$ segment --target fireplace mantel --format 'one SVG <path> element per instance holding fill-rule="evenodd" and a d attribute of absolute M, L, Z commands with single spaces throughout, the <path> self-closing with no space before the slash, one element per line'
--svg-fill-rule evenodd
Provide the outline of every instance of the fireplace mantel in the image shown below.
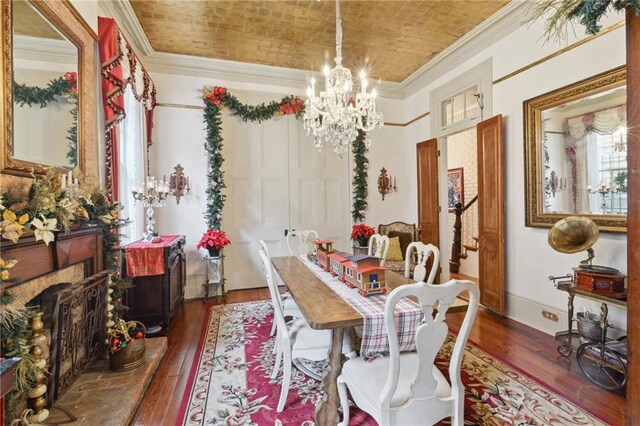
<path fill-rule="evenodd" d="M 82 264 L 84 268 L 84 276 L 87 277 L 103 270 L 103 236 L 101 227 L 94 226 L 76 229 L 66 233 L 58 232 L 54 241 L 47 246 L 41 241 L 36 241 L 34 236 L 26 234 L 15 243 L 3 240 L 0 245 L 2 256 L 4 260 L 14 259 L 19 262 L 11 269 L 11 276 L 19 279 L 24 283 L 28 281 L 69 267 L 78 264 Z M 20 284 L 3 282 L 1 289 L 4 290 Z"/>

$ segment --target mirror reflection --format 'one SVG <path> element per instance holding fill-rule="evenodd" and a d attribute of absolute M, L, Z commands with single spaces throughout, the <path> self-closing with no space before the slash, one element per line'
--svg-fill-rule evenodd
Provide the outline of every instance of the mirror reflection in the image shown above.
<path fill-rule="evenodd" d="M 627 215 L 627 138 L 626 115 L 626 87 L 622 86 L 544 110 L 541 114 L 542 128 L 542 150 L 539 174 L 543 177 L 543 213 L 591 214 L 606 215 Z"/>
<path fill-rule="evenodd" d="M 54 166 L 72 169 L 78 164 L 78 49 L 48 21 L 26 0 L 12 0 L 13 28 L 13 158 L 49 166 Z"/>

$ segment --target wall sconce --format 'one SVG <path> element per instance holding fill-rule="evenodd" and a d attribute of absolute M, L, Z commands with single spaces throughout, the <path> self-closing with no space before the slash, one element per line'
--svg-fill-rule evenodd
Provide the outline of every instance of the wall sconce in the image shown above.
<path fill-rule="evenodd" d="M 175 196 L 177 205 L 181 197 L 189 194 L 190 190 L 189 177 L 185 176 L 183 172 L 183 167 L 179 164 L 174 167 L 175 172 L 170 175 L 169 184 L 169 194 Z"/>
<path fill-rule="evenodd" d="M 382 196 L 383 202 L 386 194 L 397 191 L 396 178 L 392 177 L 393 176 L 387 174 L 387 170 L 383 167 L 380 174 L 378 178 L 378 189 Z"/>

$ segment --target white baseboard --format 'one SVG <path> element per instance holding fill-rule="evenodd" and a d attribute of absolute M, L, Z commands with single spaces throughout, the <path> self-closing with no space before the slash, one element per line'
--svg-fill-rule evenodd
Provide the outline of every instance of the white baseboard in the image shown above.
<path fill-rule="evenodd" d="M 185 299 L 192 299 L 203 298 L 205 295 L 205 290 L 202 284 L 204 283 L 205 279 L 205 275 L 187 275 L 185 287 Z M 244 289 L 248 289 L 265 287 L 265 282 L 258 282 L 253 285 L 246 285 L 241 288 L 234 288 L 226 287 L 226 291 Z M 216 296 L 212 292 L 214 288 L 210 288 L 210 292 L 209 296 Z"/>
<path fill-rule="evenodd" d="M 548 306 L 538 302 L 508 293 L 506 295 L 507 311 L 506 316 L 519 322 L 551 335 L 555 335 L 556 332 L 567 330 L 568 324 L 568 315 L 567 311 Z M 610 307 L 609 316 L 609 322 L 615 326 L 607 332 L 609 337 L 616 338 L 626 334 L 626 320 L 624 310 L 617 311 Z M 575 313 L 579 312 L 581 306 L 586 305 L 590 312 L 595 312 L 599 313 L 599 303 L 593 302 L 590 303 L 581 299 L 577 298 L 574 302 Z M 543 310 L 558 316 L 557 322 L 544 318 L 542 314 Z"/>
<path fill-rule="evenodd" d="M 557 331 L 567 330 L 567 311 L 562 311 L 557 309 L 522 297 L 507 293 L 506 298 L 507 311 L 506 316 L 524 324 L 554 336 Z M 558 316 L 558 322 L 547 319 L 542 316 L 542 311 L 546 311 Z"/>

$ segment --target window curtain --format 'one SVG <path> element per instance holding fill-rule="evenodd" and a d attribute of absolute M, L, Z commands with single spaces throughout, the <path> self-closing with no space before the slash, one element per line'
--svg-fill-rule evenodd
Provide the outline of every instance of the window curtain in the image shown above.
<path fill-rule="evenodd" d="M 145 109 L 142 103 L 137 101 L 131 86 L 125 88 L 124 105 L 127 112 L 126 117 L 119 123 L 117 131 L 120 136 L 121 146 L 118 150 L 117 168 L 118 172 L 118 190 L 122 197 L 120 201 L 123 207 L 120 217 L 131 219 L 129 225 L 121 229 L 123 243 L 133 242 L 142 238 L 144 229 L 144 217 L 145 209 L 134 205 L 134 200 L 131 195 L 133 184 L 144 181 L 146 136 L 145 132 Z"/>
<path fill-rule="evenodd" d="M 573 212 L 591 212 L 587 187 L 592 184 L 594 176 L 589 176 L 589 170 L 598 170 L 597 163 L 597 134 L 604 135 L 611 134 L 622 126 L 626 126 L 626 105 L 621 105 L 594 112 L 590 112 L 576 117 L 566 118 L 565 123 L 565 147 L 572 171 L 571 181 Z"/>
<path fill-rule="evenodd" d="M 140 121 L 144 126 L 144 134 L 146 146 L 150 146 L 152 140 L 153 112 L 156 102 L 156 94 L 155 85 L 113 19 L 109 18 L 99 17 L 98 22 L 99 50 L 101 65 L 102 94 L 105 120 L 105 164 L 106 170 L 105 177 L 105 186 L 113 201 L 121 200 L 120 187 L 120 151 L 125 149 L 119 125 L 125 118 L 129 107 L 126 101 L 126 87 L 130 88 L 134 101 L 128 102 L 132 105 L 139 104 L 143 111 L 143 117 Z"/>

